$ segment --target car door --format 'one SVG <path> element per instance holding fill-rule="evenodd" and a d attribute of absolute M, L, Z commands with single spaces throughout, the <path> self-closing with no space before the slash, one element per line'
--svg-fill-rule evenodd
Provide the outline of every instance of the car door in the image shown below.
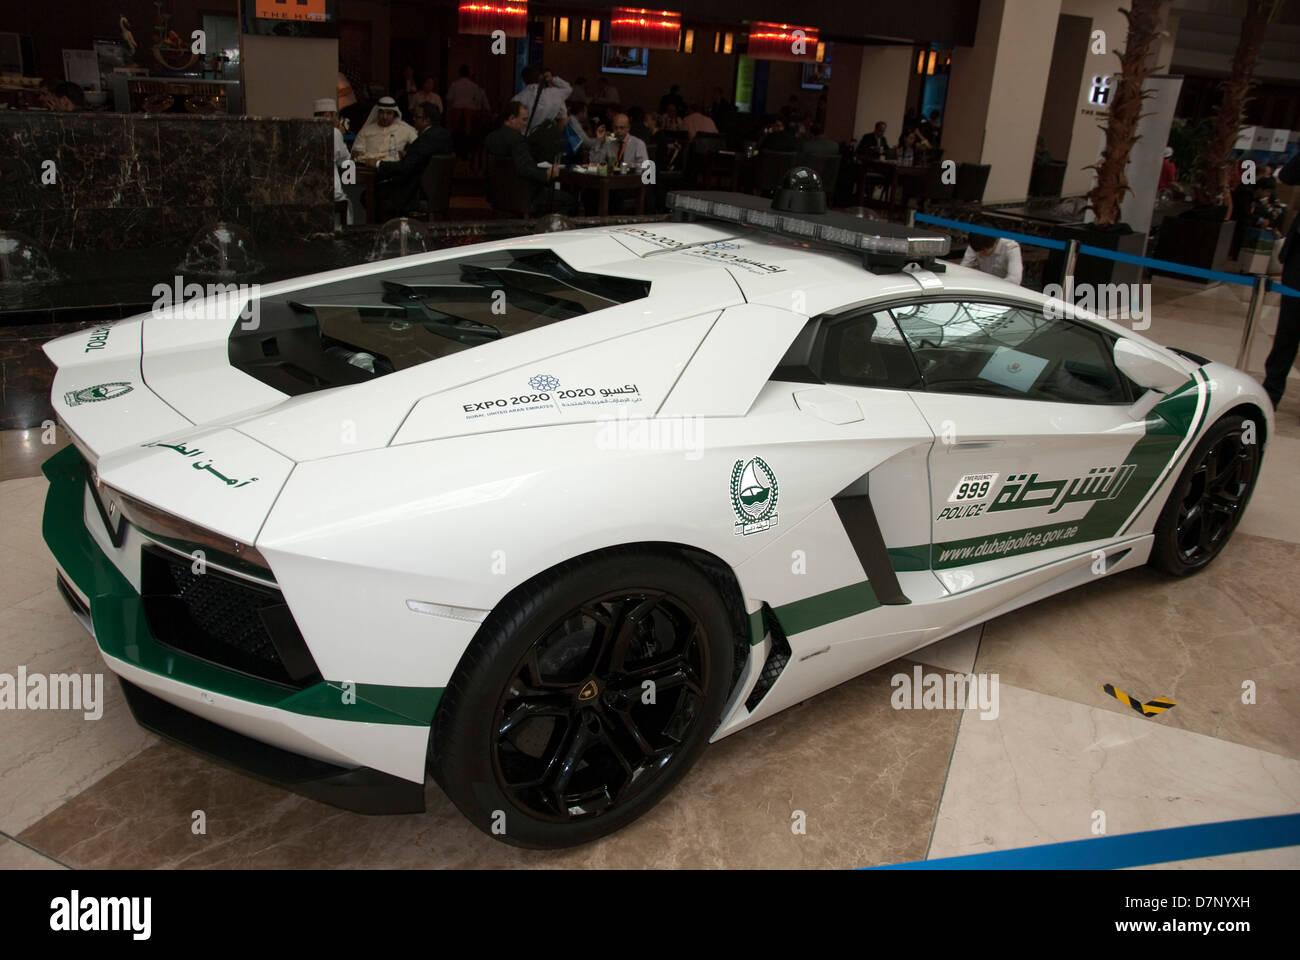
<path fill-rule="evenodd" d="M 911 394 L 937 437 L 929 455 L 931 537 L 930 566 L 950 593 L 974 588 L 1036 568 L 1112 540 L 1146 496 L 1160 471 L 1138 448 L 1146 433 L 1145 418 L 1130 416 L 1135 390 L 1113 365 L 1113 335 L 1077 320 L 1047 316 L 1036 304 L 946 297 L 893 304 L 888 311 L 914 355 L 925 388 Z"/>

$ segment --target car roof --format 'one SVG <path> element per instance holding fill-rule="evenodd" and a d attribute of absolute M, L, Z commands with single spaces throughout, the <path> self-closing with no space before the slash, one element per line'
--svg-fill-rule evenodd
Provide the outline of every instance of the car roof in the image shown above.
<path fill-rule="evenodd" d="M 916 272 L 873 273 L 864 266 L 860 255 L 734 224 L 718 222 L 668 223 L 600 228 L 634 254 L 627 264 L 635 274 L 635 262 L 670 268 L 668 276 L 681 277 L 694 273 L 707 264 L 722 268 L 735 281 L 746 301 L 784 308 L 810 316 L 877 299 L 949 293 L 953 295 L 1029 299 L 1037 299 L 1031 291 L 977 270 L 945 263 L 943 272 L 926 271 Z"/>

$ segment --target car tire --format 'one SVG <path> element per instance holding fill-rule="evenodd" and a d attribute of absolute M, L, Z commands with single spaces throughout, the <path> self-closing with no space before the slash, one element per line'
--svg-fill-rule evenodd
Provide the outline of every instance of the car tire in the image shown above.
<path fill-rule="evenodd" d="M 1197 444 L 1172 490 L 1156 524 L 1150 564 L 1174 576 L 1186 576 L 1204 568 L 1216 557 L 1226 544 L 1245 510 L 1256 483 L 1262 456 L 1262 436 L 1258 435 L 1259 423 L 1255 424 L 1256 435 L 1253 442 L 1246 442 L 1247 418 L 1239 415 L 1229 415 L 1216 422 Z"/>
<path fill-rule="evenodd" d="M 713 582 L 682 556 L 669 550 L 619 548 L 570 561 L 539 576 L 512 593 L 484 622 L 443 693 L 430 742 L 430 771 L 453 802 L 479 829 L 506 843 L 529 848 L 560 848 L 596 840 L 634 821 L 661 799 L 695 762 L 720 722 L 732 676 L 734 626 Z"/>

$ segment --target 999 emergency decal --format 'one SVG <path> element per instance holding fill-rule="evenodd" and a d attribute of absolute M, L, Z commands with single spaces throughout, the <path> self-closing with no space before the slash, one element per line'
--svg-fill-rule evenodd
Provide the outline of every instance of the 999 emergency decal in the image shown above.
<path fill-rule="evenodd" d="M 992 494 L 999 474 L 994 473 L 962 475 L 948 499 L 948 504 L 956 504 L 942 509 L 936 520 L 951 520 L 969 518 L 981 515 L 986 507 L 986 502 Z"/>
<path fill-rule="evenodd" d="M 959 503 L 981 501 L 988 497 L 999 475 L 995 473 L 963 475 L 948 499 L 948 503 Z"/>

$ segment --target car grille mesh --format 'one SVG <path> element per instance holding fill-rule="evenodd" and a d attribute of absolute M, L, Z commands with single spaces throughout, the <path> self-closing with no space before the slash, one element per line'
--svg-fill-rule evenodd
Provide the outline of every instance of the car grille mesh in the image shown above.
<path fill-rule="evenodd" d="M 227 578 L 193 573 L 191 567 L 183 563 L 169 563 L 166 568 L 176 589 L 176 595 L 194 620 L 211 639 L 267 663 L 279 663 L 279 657 L 269 635 L 258 614 L 259 596 Z"/>
<path fill-rule="evenodd" d="M 147 545 L 141 553 L 142 595 L 150 631 L 159 642 L 222 667 L 300 689 L 322 678 L 280 592 L 273 587 L 245 580 L 209 566 L 196 573 L 192 558 Z"/>

